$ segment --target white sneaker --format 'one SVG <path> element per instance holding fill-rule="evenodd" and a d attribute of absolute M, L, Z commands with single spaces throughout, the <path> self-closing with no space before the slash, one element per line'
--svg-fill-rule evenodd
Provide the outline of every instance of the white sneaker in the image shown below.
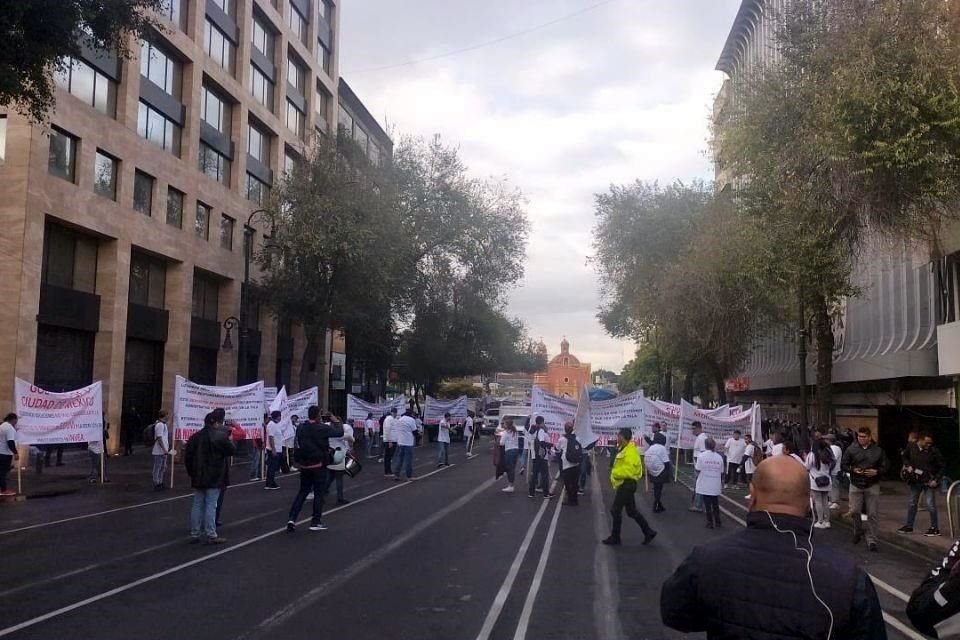
<path fill-rule="evenodd" d="M 833 502 L 829 504 L 829 509 L 832 510 L 838 510 L 840 507 L 839 503 Z"/>
<path fill-rule="evenodd" d="M 831 527 L 831 523 L 829 522 L 825 522 L 821 523 L 821 528 L 826 529 L 832 528 Z"/>
<path fill-rule="evenodd" d="M 500 491 L 507 493 L 511 493 L 515 492 L 515 489 L 511 484 Z"/>
<path fill-rule="evenodd" d="M 820 529 L 824 528 L 823 523 L 819 522 L 817 522 L 813 524 L 814 529 L 815 528 Z"/>
<path fill-rule="evenodd" d="M 752 496 L 748 494 L 749 495 L 744 496 L 745 501 L 746 500 L 750 500 L 752 497 Z"/>
<path fill-rule="evenodd" d="M 314 494 L 315 493 L 311 492 L 307 495 L 306 500 L 313 500 L 314 498 Z"/>

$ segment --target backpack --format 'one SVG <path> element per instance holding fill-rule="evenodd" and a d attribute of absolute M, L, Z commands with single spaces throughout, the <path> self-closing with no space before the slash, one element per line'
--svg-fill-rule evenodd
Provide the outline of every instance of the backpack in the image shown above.
<path fill-rule="evenodd" d="M 578 466 L 582 461 L 583 457 L 582 445 L 577 441 L 575 435 L 570 434 L 565 437 L 567 437 L 567 444 L 565 452 L 565 457 L 567 462 Z"/>
<path fill-rule="evenodd" d="M 151 446 L 155 443 L 156 438 L 155 433 L 155 422 L 146 426 L 143 431 L 143 441 L 144 445 Z"/>

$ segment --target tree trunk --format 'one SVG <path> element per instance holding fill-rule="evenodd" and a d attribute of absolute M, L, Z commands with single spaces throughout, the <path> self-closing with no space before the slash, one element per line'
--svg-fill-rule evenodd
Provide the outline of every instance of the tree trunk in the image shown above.
<path fill-rule="evenodd" d="M 300 391 L 314 386 L 318 387 L 319 404 L 322 408 L 326 408 L 328 394 L 323 383 L 324 379 L 323 374 L 327 365 L 326 342 L 326 333 L 325 325 L 310 325 L 305 327 L 306 341 L 300 375 Z"/>
<path fill-rule="evenodd" d="M 693 382 L 694 374 L 691 368 L 684 371 L 684 378 L 682 398 L 692 403 L 693 399 Z"/>
<path fill-rule="evenodd" d="M 720 405 L 727 403 L 727 396 L 725 388 L 725 380 L 719 368 L 720 367 L 714 367 L 714 382 L 717 388 L 717 398 Z"/>
<path fill-rule="evenodd" d="M 815 425 L 827 427 L 833 424 L 832 388 L 832 374 L 834 339 L 833 328 L 826 301 L 822 299 L 817 301 L 814 310 L 814 328 L 816 340 L 817 358 L 816 403 L 816 410 Z"/>

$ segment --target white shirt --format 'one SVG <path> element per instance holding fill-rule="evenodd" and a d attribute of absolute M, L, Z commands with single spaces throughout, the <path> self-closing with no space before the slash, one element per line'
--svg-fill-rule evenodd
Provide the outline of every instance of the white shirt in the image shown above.
<path fill-rule="evenodd" d="M 743 454 L 747 457 L 744 464 L 744 472 L 747 474 L 754 474 L 756 466 L 753 461 L 753 456 L 756 450 L 756 445 L 753 443 L 749 443 L 746 447 Z"/>
<path fill-rule="evenodd" d="M 168 426 L 163 422 L 159 420 L 154 424 L 154 436 L 155 440 L 152 450 L 152 455 L 166 455 L 167 451 L 169 448 L 169 433 Z M 160 438 L 160 443 L 155 442 Z"/>
<path fill-rule="evenodd" d="M 384 442 L 393 443 L 397 442 L 395 433 L 394 432 L 394 427 L 398 419 L 392 415 L 388 415 L 385 419 L 383 425 L 383 436 Z"/>
<path fill-rule="evenodd" d="M 405 415 L 395 420 L 393 424 L 393 433 L 396 443 L 400 446 L 415 446 L 415 441 L 414 433 L 418 430 L 416 421 L 413 417 Z"/>
<path fill-rule="evenodd" d="M 266 431 L 266 436 L 265 447 L 267 451 L 276 452 L 279 450 L 282 445 L 283 437 L 283 428 L 281 424 L 272 420 L 267 424 Z"/>
<path fill-rule="evenodd" d="M 519 432 L 504 429 L 500 436 L 500 442 L 506 451 L 515 450 L 519 448 Z"/>
<path fill-rule="evenodd" d="M 771 456 L 773 450 L 774 444 L 772 439 L 768 438 L 763 444 L 763 452 L 765 456 Z"/>
<path fill-rule="evenodd" d="M 468 438 L 473 435 L 473 430 L 474 422 L 471 417 L 467 416 L 465 420 L 464 427 L 464 435 Z"/>
<path fill-rule="evenodd" d="M 3 422 L 0 426 L 0 455 L 13 456 L 13 452 L 9 450 L 8 442 L 12 440 L 16 442 L 16 429 L 8 422 Z"/>
<path fill-rule="evenodd" d="M 371 418 L 365 419 L 365 428 L 368 436 L 372 437 L 375 433 L 377 424 L 375 420 Z"/>
<path fill-rule="evenodd" d="M 669 453 L 663 445 L 654 443 L 647 448 L 644 454 L 644 462 L 650 472 L 654 476 L 658 476 L 662 473 L 666 466 L 670 462 Z"/>
<path fill-rule="evenodd" d="M 540 428 L 533 432 L 528 432 L 525 441 L 533 459 L 537 459 L 536 449 L 534 446 L 536 442 L 545 443 L 549 443 L 549 439 L 545 428 Z M 538 459 L 547 459 L 547 448 L 541 445 L 539 449 L 542 453 L 543 457 Z"/>
<path fill-rule="evenodd" d="M 354 429 L 349 425 L 344 422 L 343 427 L 344 435 L 340 437 L 333 437 L 328 439 L 329 446 L 331 450 L 340 449 L 346 452 L 352 448 L 354 441 Z M 344 470 L 346 461 L 344 458 L 344 462 L 338 465 L 330 465 L 328 468 L 332 470 Z"/>
<path fill-rule="evenodd" d="M 718 496 L 722 494 L 722 476 L 724 469 L 724 465 L 723 458 L 717 453 L 713 451 L 703 451 L 698 457 L 695 464 L 696 470 L 700 472 L 697 478 L 696 487 L 696 493 L 701 495 L 714 496 Z"/>
<path fill-rule="evenodd" d="M 569 441 L 565 434 L 560 437 L 556 446 L 562 462 L 562 470 L 579 466 L 578 464 L 567 461 L 566 452 L 567 446 Z"/>
<path fill-rule="evenodd" d="M 829 446 L 833 454 L 834 459 L 834 463 L 831 471 L 831 475 L 836 476 L 840 474 L 841 468 L 842 451 L 839 445 L 833 444 Z"/>
<path fill-rule="evenodd" d="M 439 422 L 438 427 L 438 431 L 437 438 L 438 442 L 449 443 L 451 442 L 450 429 L 450 424 L 444 419 Z"/>
<path fill-rule="evenodd" d="M 783 443 L 779 443 L 773 445 L 771 449 L 771 455 L 774 456 L 783 455 Z"/>
<path fill-rule="evenodd" d="M 831 490 L 831 466 L 820 463 L 815 454 L 811 451 L 807 456 L 805 461 L 810 477 L 810 487 L 811 491 L 822 492 L 827 492 Z M 818 477 L 826 477 L 830 481 L 824 487 L 817 486 L 815 479 Z"/>
<path fill-rule="evenodd" d="M 737 439 L 730 437 L 725 444 L 725 451 L 728 464 L 741 464 L 746 446 L 745 440 L 741 438 Z"/>
<path fill-rule="evenodd" d="M 705 443 L 708 436 L 704 433 L 700 433 L 696 438 L 693 451 L 695 461 L 706 449 Z"/>

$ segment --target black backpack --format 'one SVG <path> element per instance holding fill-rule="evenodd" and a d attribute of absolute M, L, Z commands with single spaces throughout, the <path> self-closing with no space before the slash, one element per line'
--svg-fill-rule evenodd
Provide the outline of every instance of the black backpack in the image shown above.
<path fill-rule="evenodd" d="M 581 464 L 583 457 L 582 445 L 577 440 L 575 434 L 566 434 L 567 442 L 565 453 L 566 461 L 572 464 L 577 465 Z"/>

